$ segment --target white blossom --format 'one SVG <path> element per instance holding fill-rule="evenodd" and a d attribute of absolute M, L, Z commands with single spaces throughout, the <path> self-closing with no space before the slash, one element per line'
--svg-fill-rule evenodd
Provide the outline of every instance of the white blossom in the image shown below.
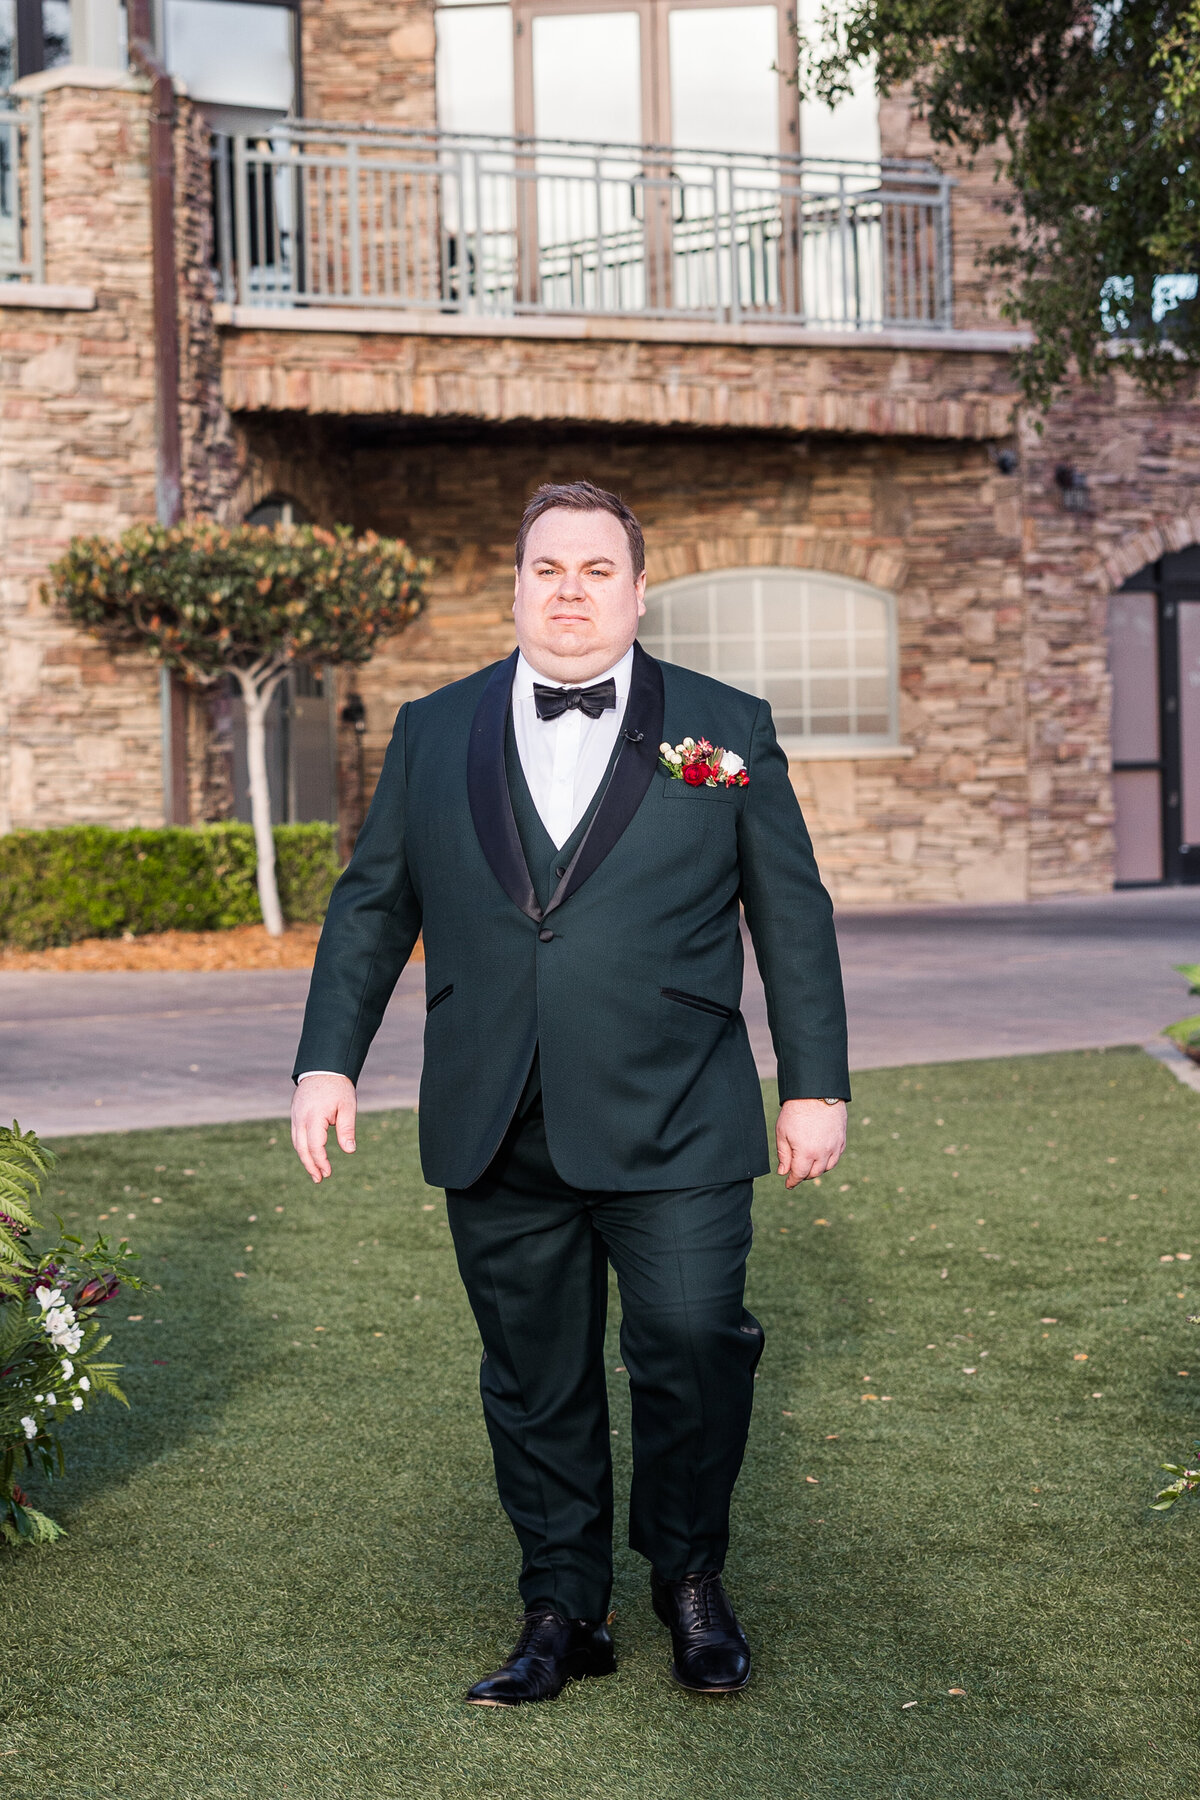
<path fill-rule="evenodd" d="M 735 776 L 741 772 L 745 767 L 744 759 L 735 753 L 727 750 L 723 753 L 720 765 L 721 773 L 727 777 Z"/>
<path fill-rule="evenodd" d="M 62 1361 L 62 1370 L 64 1378 L 69 1380 L 72 1376 L 74 1371 L 74 1366 L 69 1358 L 64 1357 Z"/>
<path fill-rule="evenodd" d="M 72 1408 L 77 1411 L 82 1410 L 84 1404 L 83 1399 L 78 1395 L 74 1395 L 71 1401 Z"/>
<path fill-rule="evenodd" d="M 36 1287 L 35 1296 L 45 1312 L 53 1308 L 62 1306 L 65 1301 L 65 1296 L 57 1287 L 51 1288 L 43 1284 Z"/>
<path fill-rule="evenodd" d="M 695 740 L 689 736 L 682 741 L 680 749 L 686 751 L 695 748 Z"/>
<path fill-rule="evenodd" d="M 45 1399 L 45 1404 L 52 1406 L 57 1404 L 57 1395 L 51 1392 L 46 1394 Z"/>
<path fill-rule="evenodd" d="M 74 1354 L 79 1350 L 82 1340 L 82 1328 L 77 1325 L 74 1309 L 68 1305 L 63 1304 L 47 1311 L 43 1324 L 56 1348 L 69 1354 Z"/>
<path fill-rule="evenodd" d="M 21 1418 L 20 1422 L 27 1439 L 32 1439 L 36 1436 L 38 1428 L 36 1420 L 32 1416 L 26 1415 Z"/>
<path fill-rule="evenodd" d="M 84 1392 L 90 1391 L 91 1384 L 89 1379 L 86 1375 L 80 1377 L 78 1383 L 79 1388 Z"/>
<path fill-rule="evenodd" d="M 40 1404 L 44 1404 L 46 1396 L 42 1393 L 38 1393 L 33 1396 L 35 1403 Z"/>

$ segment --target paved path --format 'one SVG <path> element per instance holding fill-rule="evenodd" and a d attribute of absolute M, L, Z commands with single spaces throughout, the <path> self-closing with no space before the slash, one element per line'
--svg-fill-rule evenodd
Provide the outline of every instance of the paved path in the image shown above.
<path fill-rule="evenodd" d="M 1133 891 L 1099 899 L 1018 906 L 845 914 L 838 920 L 851 1022 L 851 1062 L 857 1068 L 1144 1042 L 1189 1008 L 1186 990 L 1172 963 L 1200 960 L 1200 889 Z M 0 974 L 0 1117 L 33 1126 L 44 1136 L 281 1116 L 290 1102 L 289 1073 L 308 981 L 305 972 L 261 971 L 245 973 Z M 360 1084 L 362 1105 L 373 1108 L 414 1104 L 420 1076 L 424 969 L 412 966 L 402 977 Z M 761 986 L 751 965 L 743 1005 L 762 1073 L 774 1073 Z"/>

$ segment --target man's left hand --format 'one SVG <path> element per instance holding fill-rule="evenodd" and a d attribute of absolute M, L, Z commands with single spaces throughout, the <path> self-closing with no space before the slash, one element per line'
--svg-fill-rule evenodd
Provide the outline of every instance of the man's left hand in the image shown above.
<path fill-rule="evenodd" d="M 847 1109 L 844 1102 L 828 1106 L 825 1099 L 805 1099 L 787 1100 L 781 1108 L 776 1125 L 776 1143 L 779 1163 L 778 1173 L 786 1178 L 786 1185 L 790 1189 L 802 1181 L 828 1173 L 836 1166 L 845 1148 L 847 1124 Z"/>

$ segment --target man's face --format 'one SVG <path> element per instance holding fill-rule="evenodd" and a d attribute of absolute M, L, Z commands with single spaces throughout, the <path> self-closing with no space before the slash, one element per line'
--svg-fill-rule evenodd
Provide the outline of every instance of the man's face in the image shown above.
<path fill-rule="evenodd" d="M 644 607 L 645 571 L 634 577 L 627 535 L 620 521 L 608 512 L 554 508 L 539 516 L 527 536 L 523 565 L 517 570 L 513 610 L 519 646 L 532 666 L 550 679 L 571 684 L 583 683 L 617 663 L 633 642 Z"/>

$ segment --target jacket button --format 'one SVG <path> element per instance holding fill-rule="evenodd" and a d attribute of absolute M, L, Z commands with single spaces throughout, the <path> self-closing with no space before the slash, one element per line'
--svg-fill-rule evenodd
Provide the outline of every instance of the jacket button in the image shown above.
<path fill-rule="evenodd" d="M 548 943 L 554 939 L 555 933 L 549 929 L 541 929 L 538 935 L 540 943 Z"/>

